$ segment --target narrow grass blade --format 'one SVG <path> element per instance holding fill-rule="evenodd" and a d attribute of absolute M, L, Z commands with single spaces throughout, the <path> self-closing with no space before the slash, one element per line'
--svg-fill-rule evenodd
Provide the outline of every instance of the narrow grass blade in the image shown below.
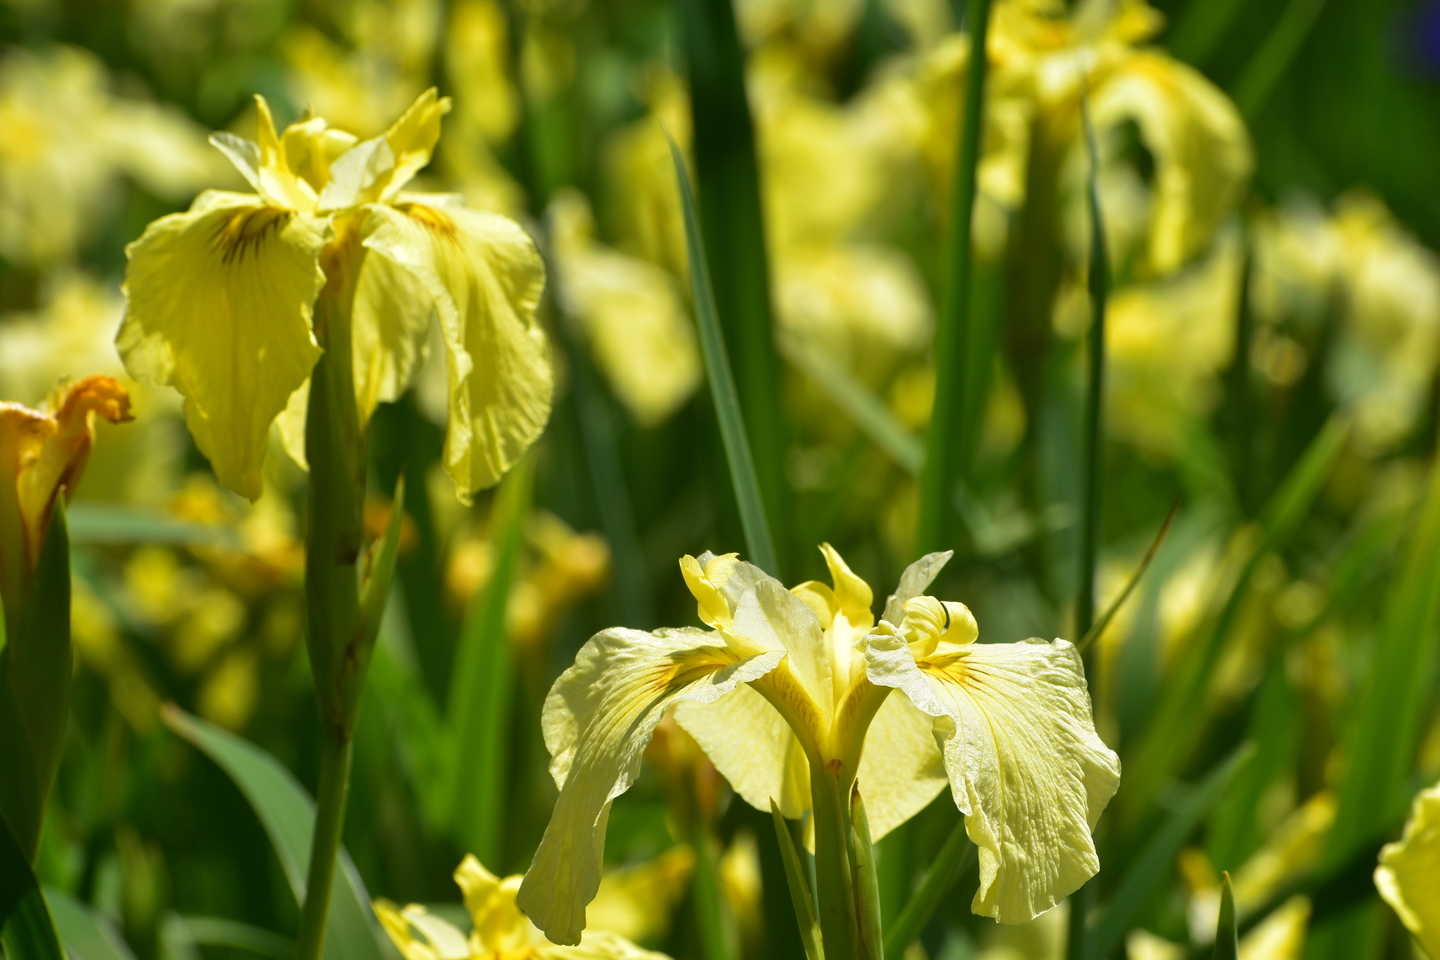
<path fill-rule="evenodd" d="M 695 831 L 692 845 L 695 852 L 695 869 L 692 897 L 700 939 L 703 960 L 728 960 L 733 954 L 728 937 L 723 899 L 713 842 L 708 829 L 701 827 Z"/>
<path fill-rule="evenodd" d="M 1348 433 L 1348 421 L 1335 417 L 1321 430 L 1267 505 L 1262 515 L 1260 536 L 1212 624 L 1191 647 L 1162 692 L 1156 714 L 1150 718 L 1133 760 L 1128 761 L 1125 809 L 1132 820 L 1148 809 L 1162 784 L 1184 765 L 1203 731 L 1207 717 L 1204 704 L 1205 692 L 1261 562 L 1267 554 L 1290 540 L 1319 493 Z"/>
<path fill-rule="evenodd" d="M 1166 538 L 1180 506 L 1178 498 L 1173 504 L 1154 540 L 1134 573 L 1121 592 L 1084 635 L 1077 645 L 1077 649 L 1082 655 L 1086 653 L 1118 613 L 1138 585 L 1153 561 L 1156 554 Z"/>
<path fill-rule="evenodd" d="M 694 304 L 703 358 L 724 445 L 751 562 L 772 575 L 778 574 L 777 557 L 743 416 L 720 323 L 706 257 L 693 190 L 679 150 L 672 141 L 670 146 L 682 199 Z"/>
<path fill-rule="evenodd" d="M 977 186 L 976 177 L 979 155 L 987 61 L 986 56 L 990 0 L 971 0 L 967 7 L 971 54 L 966 76 L 953 185 L 953 204 L 942 274 L 944 284 L 933 349 L 936 385 L 932 417 L 926 440 L 926 457 L 921 477 L 919 518 L 914 552 L 921 554 L 947 548 L 953 511 L 949 499 L 959 477 L 962 423 L 961 409 L 964 392 L 965 351 L 970 338 L 971 286 L 971 225 Z"/>
<path fill-rule="evenodd" d="M 807 960 L 823 960 L 823 952 L 820 945 L 820 933 L 815 911 L 813 895 L 801 860 L 788 825 L 772 798 L 771 811 L 789 889 Z"/>
<path fill-rule="evenodd" d="M 108 919 L 95 913 L 89 906 L 57 890 L 47 889 L 44 894 L 50 906 L 67 953 L 74 960 L 135 960 L 135 955 Z"/>
<path fill-rule="evenodd" d="M 1213 960 L 1238 960 L 1239 951 L 1235 901 L 1229 872 L 1223 872 L 1220 909 L 1212 956 Z"/>
<path fill-rule="evenodd" d="M 515 673 L 506 632 L 506 614 L 523 541 L 524 526 L 531 502 L 534 455 L 524 457 L 503 481 L 495 500 L 490 529 L 496 559 L 491 577 L 483 592 L 475 598 L 461 638 L 449 700 L 450 740 L 451 752 L 447 764 L 452 834 L 483 862 L 504 870 L 505 802 L 511 779 L 507 772 L 512 731 L 511 715 L 515 688 Z"/>
<path fill-rule="evenodd" d="M 314 801 L 279 762 L 259 748 L 170 704 L 162 714 L 166 726 L 215 761 L 241 790 L 264 827 L 298 904 L 304 901 L 315 815 Z M 349 854 L 340 851 L 338 871 L 344 882 L 333 885 L 323 955 L 330 960 L 386 960 L 393 955 L 389 942 L 374 919 L 369 896 Z"/>
<path fill-rule="evenodd" d="M 1176 856 L 1199 824 L 1224 795 L 1236 776 L 1253 755 L 1254 746 L 1245 742 L 1227 758 L 1217 765 L 1181 804 L 1162 823 L 1141 850 L 1089 929 L 1086 941 L 1086 956 L 1104 958 L 1113 954 L 1139 912 L 1173 866 Z"/>
<path fill-rule="evenodd" d="M 754 460 L 756 477 L 776 539 L 777 561 L 786 562 L 789 545 L 783 540 L 789 525 L 789 489 L 785 470 L 788 438 L 781 397 L 778 359 L 775 355 L 769 265 L 754 129 L 744 74 L 744 53 L 738 31 L 732 0 L 675 0 L 681 48 L 688 76 L 693 136 L 692 147 L 700 212 L 697 234 L 705 239 L 703 249 L 691 240 L 713 281 L 712 296 L 723 325 L 716 325 L 726 346 L 738 391 L 739 405 Z M 776 577 L 785 572 L 748 557 Z M 696 275 L 692 253 L 690 272 L 693 284 Z"/>
<path fill-rule="evenodd" d="M 851 806 L 852 858 L 853 883 L 857 904 L 856 910 L 862 947 L 868 960 L 882 960 L 884 955 L 881 919 L 880 897 L 874 847 L 864 803 L 857 783 L 852 786 Z"/>
<path fill-rule="evenodd" d="M 33 861 L 38 850 L 47 801 L 59 769 L 69 711 L 73 661 L 70 630 L 71 596 L 70 553 L 66 509 L 62 499 L 54 506 L 28 594 L 23 601 L 5 612 L 5 646 L 0 649 L 0 769 L 5 772 L 0 794 L 0 818 L 6 819 L 26 859 Z"/>
<path fill-rule="evenodd" d="M 4 955 L 13 960 L 65 960 L 55 922 L 27 857 L 4 818 L 0 815 L 0 941 Z"/>
<path fill-rule="evenodd" d="M 272 960 L 290 960 L 296 948 L 295 942 L 279 934 L 241 922 L 223 918 L 196 916 L 171 916 L 168 922 L 184 930 L 184 934 L 197 946 L 224 947 L 243 951 Z"/>
<path fill-rule="evenodd" d="M 1335 870 L 1403 818 L 1411 790 L 1410 782 L 1418 744 L 1431 703 L 1428 699 L 1440 650 L 1440 562 L 1440 465 L 1432 465 L 1429 487 L 1401 573 L 1385 605 L 1379 639 L 1351 715 L 1351 723 L 1345 734 L 1345 754 L 1349 760 L 1337 792 L 1337 814 L 1321 863 L 1321 870 Z M 1317 915 L 1314 956 L 1339 960 L 1374 955 L 1374 920 Z"/>
<path fill-rule="evenodd" d="M 1087 337 L 1088 367 L 1082 437 L 1082 497 L 1079 551 L 1080 566 L 1075 611 L 1076 634 L 1088 634 L 1094 623 L 1095 581 L 1099 555 L 1103 485 L 1104 426 L 1103 421 L 1105 362 L 1105 324 L 1109 268 L 1098 188 L 1099 156 L 1087 106 L 1082 100 L 1082 116 L 1090 170 L 1087 182 L 1087 201 L 1090 235 L 1090 252 L 1088 268 L 1088 288 L 1091 310 L 1091 322 Z"/>
<path fill-rule="evenodd" d="M 1296 56 L 1325 5 L 1325 0 L 1290 0 L 1280 18 L 1244 69 L 1234 87 L 1235 102 L 1247 120 L 1254 121 L 1259 115 L 1274 89 Z"/>
<path fill-rule="evenodd" d="M 969 842 L 963 818 L 954 828 L 927 871 L 919 886 L 894 921 L 887 925 L 884 941 L 884 955 L 887 960 L 902 960 L 909 945 L 918 938 L 947 894 L 976 858 L 976 847 Z"/>
<path fill-rule="evenodd" d="M 830 401 L 847 415 L 864 434 L 899 466 L 915 477 L 920 474 L 925 460 L 924 442 L 913 435 L 885 403 L 864 384 L 835 362 L 791 336 L 781 334 L 776 338 L 782 354 L 789 363 L 820 387 Z"/>

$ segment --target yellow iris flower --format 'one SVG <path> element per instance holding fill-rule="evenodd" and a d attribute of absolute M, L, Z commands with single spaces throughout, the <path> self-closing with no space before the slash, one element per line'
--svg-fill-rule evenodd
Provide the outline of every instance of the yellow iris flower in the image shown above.
<path fill-rule="evenodd" d="M 1440 957 L 1440 782 L 1416 795 L 1401 841 L 1385 845 L 1373 879 L 1379 891 L 1431 958 Z"/>
<path fill-rule="evenodd" d="M 576 943 L 600 881 L 609 804 L 632 784 L 654 729 L 669 708 L 740 795 L 762 810 L 774 799 L 785 816 L 798 819 L 810 805 L 811 779 L 832 781 L 844 797 L 858 779 L 876 838 L 918 813 L 947 782 L 980 851 L 980 886 L 972 908 L 1003 922 L 1025 922 L 1052 907 L 1099 870 L 1090 831 L 1118 786 L 1119 760 L 1095 734 L 1081 660 L 1068 641 L 976 644 L 977 628 L 968 608 L 921 595 L 950 555 L 930 554 L 906 570 L 878 625 L 871 611 L 872 591 L 829 545 L 821 545 L 834 585 L 810 581 L 791 590 L 733 554 L 682 558 L 682 572 L 709 630 L 682 628 L 650 632 L 614 627 L 591 638 L 551 689 L 542 721 L 560 794 L 549 826 L 519 892 L 518 904 L 554 942 Z"/>
<path fill-rule="evenodd" d="M 553 378 L 544 335 L 534 317 L 544 282 L 543 264 L 529 235 L 507 218 L 468 209 L 452 196 L 402 192 L 407 183 L 428 163 L 450 102 L 427 90 L 382 136 L 362 142 L 315 116 L 276 132 L 267 103 L 258 97 L 259 143 L 222 133 L 211 138 L 255 188 L 256 194 L 208 191 L 185 213 L 160 218 L 127 248 L 127 313 L 116 342 L 128 370 L 140 380 L 173 385 L 184 395 L 187 425 L 223 484 L 254 500 L 261 492 L 261 467 L 270 426 L 284 409 L 288 448 L 297 453 L 310 372 L 321 352 L 312 327 L 318 298 L 335 298 L 329 309 L 349 319 L 356 401 L 362 430 L 378 402 L 396 399 L 407 388 L 420 362 L 431 315 L 437 315 L 446 353 L 449 414 L 443 461 L 462 498 L 497 481 L 541 431 L 549 415 Z"/>
<path fill-rule="evenodd" d="M 10 619 L 17 617 L 41 551 L 54 504 L 61 491 L 73 492 L 88 459 L 95 438 L 94 415 L 98 415 L 113 423 L 130 420 L 129 395 L 112 377 L 92 376 L 53 392 L 46 410 L 34 410 L 18 403 L 0 402 L 0 593 Z"/>
<path fill-rule="evenodd" d="M 467 855 L 454 874 L 473 922 L 473 930 L 468 937 L 456 927 L 415 903 L 401 909 L 385 899 L 374 902 L 375 914 L 406 960 L 669 960 L 665 955 L 644 950 L 617 934 L 597 931 L 588 934 L 578 946 L 556 946 L 547 942 L 516 905 L 516 892 L 522 879 L 517 875 L 502 879 L 489 872 L 473 855 Z"/>

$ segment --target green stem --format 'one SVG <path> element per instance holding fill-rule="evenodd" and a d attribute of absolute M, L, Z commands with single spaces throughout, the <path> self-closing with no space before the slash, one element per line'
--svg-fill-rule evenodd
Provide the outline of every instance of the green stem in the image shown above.
<path fill-rule="evenodd" d="M 952 510 L 950 500 L 960 469 L 961 411 L 966 347 L 968 343 L 971 300 L 971 228 L 981 134 L 990 0 L 973 0 L 967 9 L 971 42 L 953 188 L 953 207 L 948 237 L 941 311 L 937 321 L 934 351 L 936 386 L 932 418 L 927 438 L 925 462 L 921 477 L 919 521 L 915 552 L 922 554 L 946 547 Z"/>
<path fill-rule="evenodd" d="M 337 856 L 340 849 L 351 767 L 352 747 L 350 740 L 340 744 L 326 737 L 322 742 L 321 762 L 317 798 L 317 812 L 309 862 L 305 900 L 300 922 L 297 956 L 302 960 L 314 960 L 322 955 Z"/>
<path fill-rule="evenodd" d="M 328 279 L 315 308 L 315 332 L 324 352 L 312 371 L 306 429 L 306 455 L 310 467 L 306 546 L 307 643 L 321 724 L 321 765 L 315 830 L 312 839 L 306 899 L 302 909 L 298 960 L 318 960 L 323 949 L 330 894 L 343 825 L 347 795 L 352 736 L 370 650 L 361 613 L 359 568 L 364 536 L 365 440 L 356 408 L 351 353 L 351 310 L 363 251 L 356 236 L 342 225 L 341 234 L 326 250 L 321 264 Z"/>
<path fill-rule="evenodd" d="M 811 762 L 812 809 L 814 818 L 816 881 L 819 920 L 825 960 L 860 960 L 858 929 L 850 859 L 847 852 L 851 845 L 851 820 L 849 814 L 849 790 L 853 778 L 846 775 L 838 762 L 828 767 Z"/>

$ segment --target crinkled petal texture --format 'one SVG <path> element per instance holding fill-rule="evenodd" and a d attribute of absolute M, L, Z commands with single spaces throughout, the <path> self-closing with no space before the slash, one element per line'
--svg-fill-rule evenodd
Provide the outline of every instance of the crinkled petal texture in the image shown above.
<path fill-rule="evenodd" d="M 542 431 L 550 412 L 553 378 L 545 336 L 535 317 L 544 282 L 544 267 L 533 241 L 513 220 L 440 203 L 444 198 L 421 199 L 418 195 L 402 195 L 396 207 L 372 206 L 365 247 L 407 269 L 429 294 L 436 308 L 447 353 L 449 414 L 443 460 L 463 499 L 497 482 Z"/>
<path fill-rule="evenodd" d="M 1431 957 L 1440 957 L 1440 782 L 1416 796 L 1401 841 L 1384 846 L 1374 878 L 1378 890 Z"/>
<path fill-rule="evenodd" d="M 966 815 L 967 834 L 979 849 L 980 885 L 972 905 L 974 912 L 1008 923 L 1027 922 L 1055 905 L 1099 870 L 1091 830 L 1119 784 L 1119 760 L 1095 733 L 1082 663 L 1073 646 L 1064 640 L 976 645 L 973 619 L 963 606 L 921 598 L 907 604 L 906 626 L 899 631 L 884 623 L 866 639 L 869 678 L 876 684 L 900 688 L 919 710 L 934 717 L 933 732 L 940 745 L 955 802 Z M 911 622 L 928 616 L 933 630 L 909 630 Z"/>
<path fill-rule="evenodd" d="M 199 197 L 188 213 L 166 216 L 149 225 L 142 237 L 127 247 L 126 314 L 115 343 L 131 375 L 145 382 L 175 386 L 184 397 L 187 426 L 221 482 L 252 500 L 261 494 L 261 468 L 270 425 L 311 371 L 321 352 L 311 331 L 312 308 L 325 279 L 319 265 L 320 252 L 330 235 L 327 221 L 266 205 L 256 197 L 211 191 Z"/>
<path fill-rule="evenodd" d="M 692 629 L 646 632 L 615 627 L 595 635 L 581 649 L 574 664 L 557 679 L 546 700 L 543 718 L 544 738 L 552 756 L 551 772 L 561 789 L 551 820 L 519 892 L 518 904 L 538 927 L 555 943 L 577 945 L 585 922 L 585 905 L 595 897 L 601 878 L 605 830 L 612 801 L 629 787 L 639 772 L 643 752 L 666 709 L 682 701 L 712 702 L 773 670 L 784 654 L 775 649 L 744 655 L 731 651 L 718 634 Z M 571 953 L 572 958 L 595 955 Z"/>

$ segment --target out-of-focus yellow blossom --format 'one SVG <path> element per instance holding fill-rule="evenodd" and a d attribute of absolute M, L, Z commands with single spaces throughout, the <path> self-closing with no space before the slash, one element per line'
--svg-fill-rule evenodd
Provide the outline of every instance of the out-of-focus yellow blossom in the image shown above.
<path fill-rule="evenodd" d="M 202 717 L 227 729 L 240 730 L 248 722 L 258 701 L 260 684 L 258 655 L 253 649 L 235 648 L 225 655 L 213 671 L 206 676 L 197 693 L 197 709 Z"/>
<path fill-rule="evenodd" d="M 1106 314 L 1108 429 L 1151 451 L 1176 456 L 1195 424 L 1209 414 L 1222 396 L 1220 378 L 1234 356 L 1237 313 L 1240 305 L 1243 252 L 1238 236 L 1233 233 L 1221 239 L 1205 258 L 1176 274 L 1123 287 L 1112 294 Z"/>
<path fill-rule="evenodd" d="M 559 277 L 558 293 L 566 310 L 581 324 L 599 365 L 618 397 L 642 425 L 649 426 L 662 422 L 690 397 L 700 382 L 701 368 L 695 333 L 675 280 L 659 266 L 615 251 L 594 240 L 594 222 L 587 200 L 578 191 L 566 190 L 554 197 L 549 212 L 553 253 Z"/>
<path fill-rule="evenodd" d="M 72 579 L 71 612 L 71 638 L 79 664 L 103 677 L 107 684 L 110 702 L 132 728 L 141 733 L 148 733 L 158 725 L 161 699 L 150 685 L 121 636 L 113 614 L 82 578 Z"/>
<path fill-rule="evenodd" d="M 984 933 L 978 960 L 1064 960 L 1070 904 L 1066 900 L 1029 923 L 1008 926 L 1004 925 L 991 928 Z"/>
<path fill-rule="evenodd" d="M 1237 912 L 1244 915 L 1264 905 L 1287 883 L 1302 875 L 1319 861 L 1325 841 L 1334 822 L 1336 807 L 1333 795 L 1326 790 L 1314 795 L 1290 815 L 1240 868 L 1232 873 L 1232 885 Z M 1220 880 L 1204 851 L 1192 848 L 1182 853 L 1182 872 L 1190 887 L 1188 916 L 1192 939 L 1199 943 L 1212 943 L 1219 917 L 1221 894 Z"/>
<path fill-rule="evenodd" d="M 1160 52 L 1141 46 L 1161 29 L 1161 15 L 1141 0 L 1079 6 L 1068 12 L 1061 0 L 1002 0 L 995 5 L 987 53 L 990 63 L 980 184 L 982 192 L 1007 207 L 1025 200 L 1027 176 L 1042 176 L 1051 190 L 1069 155 L 1084 154 L 1080 104 L 1087 98 L 1098 138 L 1106 143 L 1132 122 L 1155 167 L 1147 186 L 1149 215 L 1142 255 L 1135 266 L 1143 273 L 1166 274 L 1203 251 L 1243 194 L 1253 163 L 1249 137 L 1236 107 L 1198 71 Z M 958 95 L 971 56 L 966 41 L 958 37 L 937 46 L 913 68 L 920 102 L 932 113 L 922 145 L 940 185 L 953 167 Z M 1027 174 L 1027 163 L 1045 165 Z"/>
<path fill-rule="evenodd" d="M 833 778 L 845 797 L 857 778 L 863 785 L 872 833 L 877 839 L 927 805 L 948 779 L 972 840 L 980 847 L 980 886 L 973 909 L 1006 922 L 1027 922 L 1073 891 L 1099 868 L 1089 832 L 1119 784 L 1118 758 L 1095 736 L 1081 662 L 1069 643 L 976 644 L 978 630 L 967 608 L 921 595 L 950 554 L 931 554 L 909 567 L 878 625 L 870 608 L 873 593 L 826 544 L 833 586 L 811 581 L 790 590 L 733 554 L 682 558 L 682 571 L 709 631 L 685 628 L 646 632 L 614 627 L 591 638 L 546 698 L 544 730 L 561 796 L 518 897 L 527 914 L 556 942 L 578 942 L 586 905 L 598 888 L 606 814 L 612 801 L 634 781 L 645 745 L 669 708 L 743 799 L 762 810 L 773 798 L 787 818 L 800 818 L 809 807 L 811 778 Z"/>
<path fill-rule="evenodd" d="M 324 31 L 303 23 L 291 24 L 281 42 L 297 103 L 308 104 L 314 115 L 324 116 L 337 127 L 365 138 L 383 133 L 383 118 L 398 115 L 430 85 L 431 63 L 439 35 L 441 4 L 435 0 L 355 0 L 326 8 L 344 45 L 332 41 Z"/>
<path fill-rule="evenodd" d="M 124 310 L 119 290 L 76 270 L 55 270 L 44 277 L 38 310 L 0 316 L 0 394 L 28 404 L 42 402 L 56 383 L 90 373 L 114 376 L 131 396 L 133 408 L 140 414 L 138 421 L 122 431 L 111 431 L 92 454 L 83 488 L 76 493 L 83 499 L 101 499 L 160 508 L 178 483 L 185 441 L 178 419 L 179 406 L 170 391 L 154 389 L 129 379 L 114 349 L 113 339 Z"/>
<path fill-rule="evenodd" d="M 43 546 L 56 498 L 73 491 L 86 465 L 95 437 L 94 419 L 97 415 L 113 423 L 130 421 L 129 396 L 115 379 L 98 375 L 55 388 L 42 411 L 11 402 L 0 402 L 0 596 L 8 622 L 20 615 Z"/>
<path fill-rule="evenodd" d="M 695 863 L 694 851 L 688 845 L 676 845 L 653 860 L 607 872 L 603 877 L 596 897 L 587 907 L 587 927 L 612 933 L 634 942 L 650 942 L 663 938 L 669 931 L 673 914 L 688 890 Z"/>
<path fill-rule="evenodd" d="M 0 60 L 0 208 L 0 255 L 14 264 L 49 266 L 72 259 L 113 199 L 118 177 L 129 176 L 157 197 L 181 201 L 224 174 L 204 145 L 203 132 L 175 109 L 111 96 L 104 67 L 89 51 L 57 45 L 42 54 L 14 46 Z"/>
<path fill-rule="evenodd" d="M 754 833 L 747 829 L 738 831 L 719 859 L 717 872 L 719 877 L 722 897 L 736 923 L 741 941 L 747 947 L 747 956 L 756 952 L 748 948 L 764 946 L 763 903 L 763 884 L 758 844 Z"/>
<path fill-rule="evenodd" d="M 1379 864 L 1374 875 L 1374 881 L 1381 895 L 1431 957 L 1440 957 L 1440 783 L 1416 794 L 1401 840 L 1382 847 Z"/>
<path fill-rule="evenodd" d="M 1329 316 L 1339 316 L 1339 335 L 1332 346 L 1326 379 L 1334 396 L 1354 409 L 1354 439 L 1363 452 L 1372 455 L 1384 452 L 1411 434 L 1425 408 L 1440 355 L 1440 261 L 1409 234 L 1376 197 L 1358 190 L 1340 197 L 1330 217 L 1313 202 L 1300 198 L 1259 219 L 1255 231 L 1255 265 L 1251 296 L 1260 325 L 1253 351 L 1257 368 L 1280 387 L 1295 382 L 1308 361 L 1305 342 L 1319 340 L 1319 328 Z"/>
<path fill-rule="evenodd" d="M 640 80 L 639 96 L 648 108 L 647 114 L 613 133 L 605 146 L 606 183 L 614 200 L 615 225 L 621 250 L 664 267 L 670 274 L 688 282 L 687 250 L 679 194 L 666 134 L 683 147 L 691 142 L 692 126 L 687 93 L 681 80 L 668 68 L 653 64 Z"/>
<path fill-rule="evenodd" d="M 1239 944 L 1239 960 L 1299 960 L 1303 956 L 1306 931 L 1311 911 L 1310 901 L 1301 895 L 1288 900 L 1241 938 Z M 1126 946 L 1130 960 L 1183 960 L 1191 954 L 1185 945 L 1174 943 L 1143 930 L 1134 930 L 1127 935 Z M 1206 942 L 1212 941 L 1216 930 L 1212 925 Z"/>
<path fill-rule="evenodd" d="M 743 41 L 750 47 L 771 45 L 802 52 L 814 66 L 823 66 L 844 48 L 864 9 L 863 0 L 738 0 L 735 6 L 736 23 Z"/>
<path fill-rule="evenodd" d="M 610 573 L 610 552 L 605 540 L 595 533 L 577 533 L 552 513 L 540 511 L 530 518 L 525 529 L 530 550 L 522 561 L 522 569 L 509 595 L 507 610 L 507 631 L 511 639 L 522 648 L 533 652 L 539 644 L 547 640 L 558 622 L 576 602 L 602 587 Z M 458 536 L 451 550 L 446 572 L 446 590 L 457 605 L 467 604 L 476 593 L 487 586 L 494 571 L 494 544 L 485 537 L 472 534 Z"/>
<path fill-rule="evenodd" d="M 501 144 L 508 140 L 518 125 L 520 113 L 520 97 L 510 78 L 509 32 L 504 9 L 497 0 L 458 0 L 451 8 L 449 27 L 445 36 L 447 74 L 458 98 L 457 121 L 470 121 L 477 125 L 490 144 Z"/>
<path fill-rule="evenodd" d="M 163 217 L 127 248 L 127 315 L 116 342 L 130 372 L 144 381 L 174 385 L 185 397 L 186 424 L 222 482 L 252 500 L 261 494 L 261 465 L 271 424 L 290 405 L 280 424 L 292 454 L 303 457 L 300 411 L 308 400 L 308 376 L 321 351 L 311 328 L 318 297 L 329 323 L 349 324 L 357 405 L 362 429 L 378 402 L 395 399 L 408 387 L 420 357 L 432 314 L 438 316 L 447 360 L 449 416 L 442 460 L 462 499 L 497 481 L 542 430 L 549 413 L 552 377 L 545 339 L 534 317 L 543 284 L 543 266 L 530 238 L 511 220 L 466 209 L 452 197 L 401 192 L 428 162 L 449 104 L 431 89 L 381 136 L 362 142 L 315 116 L 277 133 L 264 100 L 258 97 L 259 143 L 220 133 L 211 138 L 251 182 L 259 195 L 207 191 L 187 213 Z"/>
<path fill-rule="evenodd" d="M 783 53 L 755 57 L 746 75 L 754 107 L 767 236 L 779 328 L 877 380 L 897 357 L 917 352 L 929 342 L 932 314 L 924 282 L 908 258 L 872 235 L 907 196 L 909 150 L 920 114 L 912 99 L 882 84 L 841 106 L 816 97 Z M 681 211 L 664 130 L 684 148 L 690 141 L 689 105 L 677 80 L 661 71 L 651 80 L 651 115 L 618 132 L 610 144 L 610 172 L 623 247 L 686 278 Z"/>
<path fill-rule="evenodd" d="M 500 879 L 484 868 L 474 856 L 469 854 L 454 873 L 474 927 L 469 936 L 416 903 L 401 909 L 386 899 L 374 901 L 375 914 L 406 960 L 668 960 L 664 955 L 642 949 L 618 934 L 597 930 L 590 931 L 578 946 L 557 946 L 547 941 L 516 905 L 516 892 L 521 882 L 520 875 Z"/>

